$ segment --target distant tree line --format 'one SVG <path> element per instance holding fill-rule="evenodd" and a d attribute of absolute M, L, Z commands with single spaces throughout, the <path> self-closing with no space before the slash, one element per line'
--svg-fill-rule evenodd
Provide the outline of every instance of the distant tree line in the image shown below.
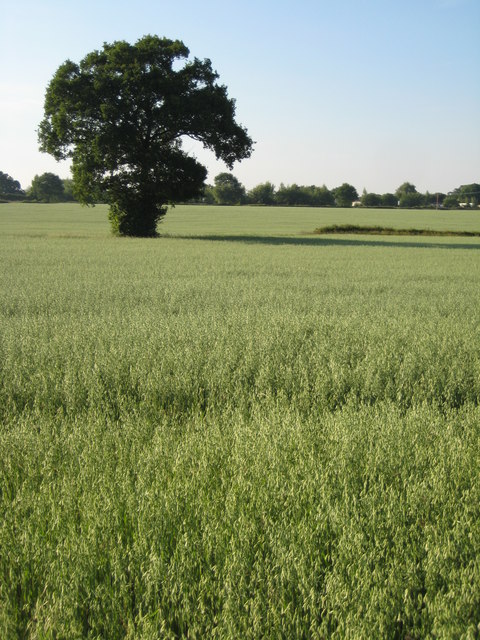
<path fill-rule="evenodd" d="M 250 204 L 271 206 L 275 205 L 284 206 L 307 206 L 316 207 L 351 206 L 352 202 L 358 199 L 358 194 L 354 186 L 345 183 L 335 189 L 330 190 L 325 186 L 303 186 L 295 184 L 289 185 L 281 184 L 277 190 L 271 182 L 262 183 L 247 191 L 237 178 L 229 173 L 225 172 L 215 176 L 214 185 L 206 185 L 203 200 L 206 204 L 235 205 Z"/>
<path fill-rule="evenodd" d="M 325 185 L 319 186 L 314 185 L 306 186 L 294 184 L 288 185 L 280 184 L 278 189 L 270 182 L 264 182 L 247 191 L 237 178 L 230 173 L 224 172 L 216 176 L 213 185 L 206 185 L 201 202 L 208 204 L 229 205 L 241 205 L 245 204 L 273 206 L 347 207 L 356 206 L 387 208 L 393 207 L 410 208 L 465 208 L 478 207 L 480 203 L 480 184 L 474 183 L 461 186 L 449 193 L 420 193 L 412 183 L 405 182 L 393 193 L 376 194 L 367 192 L 364 188 L 361 197 L 351 184 L 345 183 L 333 189 L 328 189 Z"/>
<path fill-rule="evenodd" d="M 75 201 L 72 179 L 61 179 L 58 175 L 48 172 L 34 177 L 30 186 L 25 190 L 22 189 L 19 181 L 15 180 L 7 174 L 0 171 L 0 200 L 5 201 L 26 201 L 48 203 L 71 202 Z"/>
<path fill-rule="evenodd" d="M 297 206 L 314 207 L 346 207 L 357 206 L 385 208 L 395 207 L 406 208 L 434 208 L 439 207 L 449 209 L 476 208 L 480 205 L 480 184 L 474 183 L 461 186 L 448 193 L 420 193 L 412 183 L 405 182 L 393 193 L 377 194 L 363 190 L 361 197 L 354 186 L 345 183 L 333 189 L 328 189 L 325 185 L 319 186 L 288 185 L 282 184 L 277 188 L 270 182 L 261 183 L 248 191 L 233 174 L 226 172 L 216 175 L 213 185 L 206 185 L 203 196 L 194 201 L 205 204 L 231 205 Z M 30 187 L 23 191 L 19 182 L 7 174 L 0 171 L 0 201 L 24 201 L 54 203 L 76 201 L 72 179 L 63 179 L 50 172 L 35 176 Z M 99 192 L 97 202 L 103 202 L 102 196 Z"/>

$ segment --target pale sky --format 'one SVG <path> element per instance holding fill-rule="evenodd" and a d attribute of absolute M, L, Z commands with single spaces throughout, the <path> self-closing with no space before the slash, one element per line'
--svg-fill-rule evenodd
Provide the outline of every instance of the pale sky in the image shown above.
<path fill-rule="evenodd" d="M 43 116 L 44 89 L 60 64 L 68 58 L 76 62 L 104 43 L 122 39 L 133 43 L 147 33 L 184 41 L 194 57 L 209 58 L 237 104 L 237 120 L 246 127 L 257 145 L 251 158 L 235 165 L 233 173 L 248 188 L 268 180 L 276 184 L 326 184 L 330 189 L 348 181 L 360 191 L 393 192 L 404 180 L 414 183 L 419 191 L 448 191 L 462 184 L 480 181 L 480 0 L 246 0 L 230 2 L 223 0 L 82 0 L 0 0 L 0 170 L 18 180 L 25 189 L 35 175 L 48 171 L 69 178 L 69 166 L 39 152 L 36 129 Z M 193 142 L 184 146 L 209 168 L 208 182 L 227 168 Z"/>

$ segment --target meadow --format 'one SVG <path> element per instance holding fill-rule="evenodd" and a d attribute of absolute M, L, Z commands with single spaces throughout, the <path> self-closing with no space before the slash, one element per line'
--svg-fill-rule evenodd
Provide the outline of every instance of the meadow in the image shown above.
<path fill-rule="evenodd" d="M 0 205 L 0 637 L 41 639 L 100 638 L 363 638 L 480 638 L 480 237 L 313 236 L 314 229 L 331 224 L 379 225 L 397 228 L 480 231 L 480 212 L 312 209 L 178 206 L 167 214 L 158 239 L 121 239 L 110 236 L 105 207 L 83 209 L 76 205 Z"/>

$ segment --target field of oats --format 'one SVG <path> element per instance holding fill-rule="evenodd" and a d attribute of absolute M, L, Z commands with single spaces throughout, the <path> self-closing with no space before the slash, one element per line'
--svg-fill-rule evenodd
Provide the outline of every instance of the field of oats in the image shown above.
<path fill-rule="evenodd" d="M 0 633 L 1 639 L 140 638 L 479 638 L 480 629 L 480 238 L 311 235 L 315 228 L 333 224 L 381 225 L 385 227 L 480 231 L 480 213 L 260 208 L 178 207 L 167 214 L 159 240 L 118 239 L 109 235 L 105 206 L 85 210 L 76 205 L 1 205 L 0 210 Z"/>

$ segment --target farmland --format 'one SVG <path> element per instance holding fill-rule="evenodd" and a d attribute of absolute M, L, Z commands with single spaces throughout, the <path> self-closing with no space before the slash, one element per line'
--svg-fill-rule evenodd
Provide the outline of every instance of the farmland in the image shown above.
<path fill-rule="evenodd" d="M 120 239 L 110 236 L 105 207 L 86 210 L 74 205 L 14 205 L 0 205 L 1 306 L 0 311 L 0 637 L 5 638 L 279 638 L 477 638 L 480 632 L 480 245 L 479 237 L 317 236 L 313 229 L 332 224 L 381 225 L 385 227 L 480 231 L 480 213 L 180 206 L 167 214 L 159 240 Z"/>

